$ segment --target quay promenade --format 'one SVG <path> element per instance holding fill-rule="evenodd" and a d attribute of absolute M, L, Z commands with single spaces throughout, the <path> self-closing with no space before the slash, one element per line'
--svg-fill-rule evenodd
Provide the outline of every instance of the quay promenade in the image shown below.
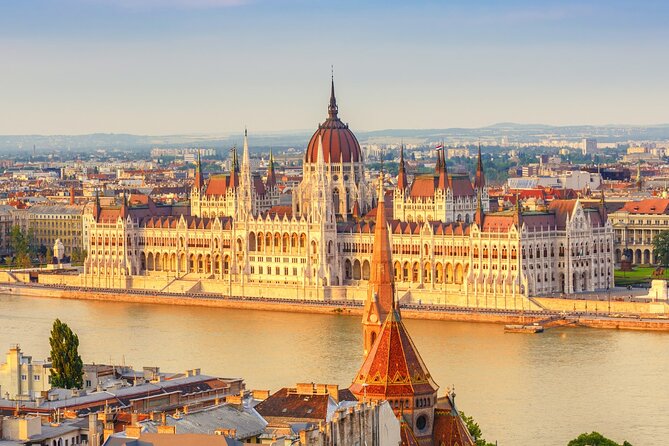
<path fill-rule="evenodd" d="M 506 309 L 499 309 L 411 303 L 400 304 L 404 318 L 416 319 L 508 324 L 529 323 L 540 323 L 548 327 L 557 326 L 639 330 L 669 331 L 669 318 L 663 313 L 653 313 L 649 311 L 652 305 L 668 305 L 658 303 L 611 301 L 595 301 L 581 297 L 580 299 L 556 298 L 533 298 L 542 309 L 525 311 Z M 197 306 L 299 313 L 336 314 L 358 316 L 362 315 L 363 303 L 355 300 L 342 300 L 294 299 L 263 297 L 234 296 L 212 293 L 189 293 L 163 292 L 152 290 L 124 290 L 100 288 L 75 287 L 53 284 L 48 285 L 20 283 L 0 284 L 0 294 L 49 298 L 188 306 Z"/>

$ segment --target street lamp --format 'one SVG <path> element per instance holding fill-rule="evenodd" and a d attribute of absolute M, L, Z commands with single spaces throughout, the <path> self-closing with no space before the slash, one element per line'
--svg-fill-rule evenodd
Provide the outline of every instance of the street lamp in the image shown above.
<path fill-rule="evenodd" d="M 610 287 L 611 286 L 607 285 L 607 289 L 608 305 L 608 313 L 610 316 L 611 310 L 611 296 Z"/>

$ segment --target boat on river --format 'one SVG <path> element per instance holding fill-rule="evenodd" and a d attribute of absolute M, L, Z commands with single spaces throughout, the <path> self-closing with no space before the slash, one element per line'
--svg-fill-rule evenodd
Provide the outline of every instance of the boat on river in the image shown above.
<path fill-rule="evenodd" d="M 537 324 L 532 324 L 528 325 L 505 325 L 504 329 L 505 333 L 524 333 L 531 334 L 540 333 L 544 331 L 544 326 Z"/>

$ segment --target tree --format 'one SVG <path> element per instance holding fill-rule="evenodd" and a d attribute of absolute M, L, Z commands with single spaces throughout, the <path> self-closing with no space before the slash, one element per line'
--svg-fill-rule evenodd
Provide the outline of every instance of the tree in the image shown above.
<path fill-rule="evenodd" d="M 654 253 L 657 257 L 659 261 L 662 265 L 669 265 L 669 231 L 662 231 L 653 237 L 653 241 Z"/>
<path fill-rule="evenodd" d="M 461 410 L 460 415 L 464 422 L 470 434 L 475 440 L 476 446 L 496 446 L 492 443 L 488 443 L 485 439 L 482 438 L 482 432 L 479 425 L 474 421 L 473 417 L 468 416 L 463 412 Z"/>
<path fill-rule="evenodd" d="M 51 383 L 53 387 L 68 388 L 81 388 L 83 384 L 83 363 L 81 358 L 78 353 L 79 340 L 77 335 L 70 329 L 68 325 L 56 319 L 53 324 L 50 338 L 52 367 L 51 370 Z"/>
<path fill-rule="evenodd" d="M 18 254 L 15 258 L 14 262 L 16 267 L 21 268 L 30 268 L 32 265 L 32 261 L 29 254 L 27 252 L 23 252 Z"/>
<path fill-rule="evenodd" d="M 21 230 L 20 226 L 16 225 L 11 228 L 10 235 L 10 246 L 14 254 L 28 253 L 29 249 L 29 241 L 25 233 Z"/>
<path fill-rule="evenodd" d="M 568 443 L 568 446 L 633 446 L 625 440 L 622 445 L 621 445 L 605 437 L 599 433 L 594 431 L 588 434 L 584 433 L 578 437 Z"/>

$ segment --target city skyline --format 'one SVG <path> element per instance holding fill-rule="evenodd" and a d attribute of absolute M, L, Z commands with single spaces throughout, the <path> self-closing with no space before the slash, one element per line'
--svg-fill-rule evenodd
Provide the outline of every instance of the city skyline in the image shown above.
<path fill-rule="evenodd" d="M 430 1 L 407 6 L 399 2 L 336 3 L 291 1 L 271 2 L 235 0 L 159 1 L 69 0 L 54 4 L 40 0 L 0 6 L 0 51 L 8 62 L 0 75 L 0 83 L 5 86 L 5 105 L 0 113 L 0 134 L 81 134 L 104 132 L 159 135 L 238 132 L 245 125 L 263 132 L 311 129 L 327 105 L 330 68 L 333 64 L 342 119 L 360 131 L 397 128 L 477 128 L 501 122 L 538 123 L 553 125 L 604 124 L 651 125 L 668 122 L 663 105 L 669 100 L 664 73 L 669 65 L 661 56 L 668 32 L 662 25 L 669 8 L 659 2 L 647 1 L 628 6 L 623 2 L 507 2 L 503 7 L 487 1 L 472 6 L 460 1 L 446 6 Z"/>

